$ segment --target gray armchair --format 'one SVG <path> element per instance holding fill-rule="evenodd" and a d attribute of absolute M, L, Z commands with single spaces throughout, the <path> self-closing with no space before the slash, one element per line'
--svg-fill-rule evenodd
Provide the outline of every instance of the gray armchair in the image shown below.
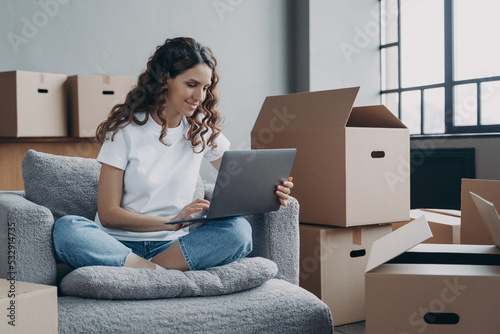
<path fill-rule="evenodd" d="M 139 300 L 106 298 L 99 299 L 60 295 L 58 299 L 59 333 L 165 333 L 174 332 L 205 333 L 333 333 L 333 320 L 329 308 L 315 296 L 298 286 L 299 247 L 298 238 L 298 202 L 292 198 L 288 206 L 272 213 L 247 216 L 253 228 L 254 249 L 248 257 L 263 257 L 276 263 L 278 271 L 275 277 L 256 287 L 234 293 L 210 296 Z M 52 245 L 52 227 L 55 219 L 64 214 L 77 214 L 93 218 L 96 210 L 96 188 L 99 166 L 95 160 L 90 159 L 63 157 L 30 151 L 23 162 L 23 175 L 25 182 L 25 192 L 0 192 L 0 277 L 5 278 L 7 274 L 7 226 L 15 226 L 16 232 L 15 244 L 16 250 L 17 280 L 52 285 L 57 285 L 69 269 L 57 262 Z M 199 183 L 198 196 L 210 197 L 211 187 Z"/>

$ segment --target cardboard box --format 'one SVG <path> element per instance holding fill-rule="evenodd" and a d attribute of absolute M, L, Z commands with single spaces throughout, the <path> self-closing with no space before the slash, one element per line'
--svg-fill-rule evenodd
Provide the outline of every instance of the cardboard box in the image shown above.
<path fill-rule="evenodd" d="M 349 227 L 345 228 L 300 224 L 300 286 L 313 293 L 330 307 L 335 324 L 338 325 L 365 320 L 364 274 L 372 242 L 391 232 L 391 224 L 381 225 L 373 225 L 361 227 Z"/>
<path fill-rule="evenodd" d="M 493 239 L 481 217 L 477 208 L 474 204 L 470 192 L 474 193 L 493 203 L 497 208 L 500 207 L 500 181 L 490 180 L 466 179 L 462 179 L 461 206 L 461 212 L 462 216 L 461 220 L 461 244 L 493 244 Z"/>
<path fill-rule="evenodd" d="M 2 117 L 0 124 L 0 137 L 62 137 L 67 136 L 67 121 L 66 84 L 67 76 L 63 74 L 57 74 L 22 71 L 0 72 L 0 97 L 1 105 L 0 110 Z"/>
<path fill-rule="evenodd" d="M 409 130 L 385 106 L 353 107 L 359 87 L 335 90 L 267 97 L 262 107 L 251 133 L 253 149 L 272 148 L 297 148 L 297 154 L 292 171 L 295 185 L 293 194 L 301 204 L 300 221 L 306 223 L 347 227 L 409 220 L 410 202 L 409 141 Z"/>
<path fill-rule="evenodd" d="M 0 308 L 2 311 L 2 318 L 0 322 L 0 333 L 15 334 L 37 333 L 52 334 L 57 334 L 58 330 L 57 295 L 57 287 L 23 282 L 14 280 L 0 279 Z"/>
<path fill-rule="evenodd" d="M 460 229 L 461 223 L 460 216 L 454 216 L 459 213 L 452 211 L 443 211 L 436 209 L 431 209 L 434 211 L 430 211 L 426 209 L 414 209 L 410 211 L 410 222 L 424 215 L 428 222 L 433 235 L 433 237 L 423 242 L 425 243 L 446 244 L 460 244 Z M 392 227 L 393 231 L 409 223 L 409 221 L 405 222 L 392 223 Z"/>
<path fill-rule="evenodd" d="M 135 79 L 134 76 L 116 75 L 77 75 L 68 77 L 69 108 L 70 126 L 70 135 L 74 137 L 94 137 L 99 124 L 108 117 L 112 108 L 117 104 L 124 103 L 126 96 L 134 84 Z"/>
<path fill-rule="evenodd" d="M 366 270 L 366 333 L 480 333 L 498 333 L 500 322 L 498 311 L 500 296 L 500 252 L 497 246 L 475 245 L 458 245 L 418 244 L 431 237 L 432 234 L 424 216 L 416 220 L 374 242 Z"/>

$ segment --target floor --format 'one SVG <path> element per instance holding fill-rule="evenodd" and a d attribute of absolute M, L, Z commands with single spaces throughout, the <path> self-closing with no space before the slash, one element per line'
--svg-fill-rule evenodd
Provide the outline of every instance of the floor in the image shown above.
<path fill-rule="evenodd" d="M 334 334 L 365 334 L 365 322 L 363 321 L 364 322 L 359 322 L 345 325 L 335 326 L 334 330 Z"/>

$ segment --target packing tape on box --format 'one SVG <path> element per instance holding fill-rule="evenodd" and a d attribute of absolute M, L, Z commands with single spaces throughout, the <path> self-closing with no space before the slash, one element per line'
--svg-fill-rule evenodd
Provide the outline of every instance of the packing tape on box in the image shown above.
<path fill-rule="evenodd" d="M 361 245 L 362 243 L 362 231 L 361 227 L 355 227 L 354 226 L 352 235 L 353 241 L 353 245 Z"/>
<path fill-rule="evenodd" d="M 45 79 L 45 75 L 42 73 L 40 73 L 39 78 L 39 82 L 40 84 L 44 84 Z"/>
<path fill-rule="evenodd" d="M 110 84 L 110 75 L 103 75 L 103 83 L 106 84 Z"/>

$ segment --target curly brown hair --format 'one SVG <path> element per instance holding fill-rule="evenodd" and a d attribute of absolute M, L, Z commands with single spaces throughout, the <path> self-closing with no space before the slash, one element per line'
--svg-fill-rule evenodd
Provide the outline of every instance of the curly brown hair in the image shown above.
<path fill-rule="evenodd" d="M 167 132 L 168 121 L 163 114 L 166 102 L 165 98 L 167 90 L 166 85 L 168 75 L 172 79 L 200 63 L 208 65 L 212 71 L 211 84 L 207 89 L 206 98 L 191 116 L 186 118 L 190 126 L 186 139 L 190 141 L 195 153 L 202 152 L 207 145 L 213 150 L 216 146 L 215 139 L 220 134 L 222 117 L 216 107 L 218 100 L 216 89 L 219 79 L 216 69 L 217 62 L 211 50 L 197 42 L 193 38 L 180 37 L 172 39 L 167 39 L 163 45 L 157 47 L 155 53 L 149 58 L 146 70 L 139 76 L 137 85 L 133 87 L 128 94 L 124 103 L 115 105 L 112 109 L 107 119 L 98 126 L 96 133 L 96 140 L 101 143 L 107 139 L 107 134 L 111 132 L 112 141 L 116 132 L 132 122 L 139 125 L 145 125 L 154 112 L 161 121 L 162 129 L 160 134 L 159 141 L 168 146 L 163 140 Z M 137 116 L 138 113 L 145 113 L 146 116 L 141 122 Z M 210 129 L 212 133 L 206 143 L 204 136 Z M 201 143 L 201 150 L 197 152 L 195 148 Z"/>

